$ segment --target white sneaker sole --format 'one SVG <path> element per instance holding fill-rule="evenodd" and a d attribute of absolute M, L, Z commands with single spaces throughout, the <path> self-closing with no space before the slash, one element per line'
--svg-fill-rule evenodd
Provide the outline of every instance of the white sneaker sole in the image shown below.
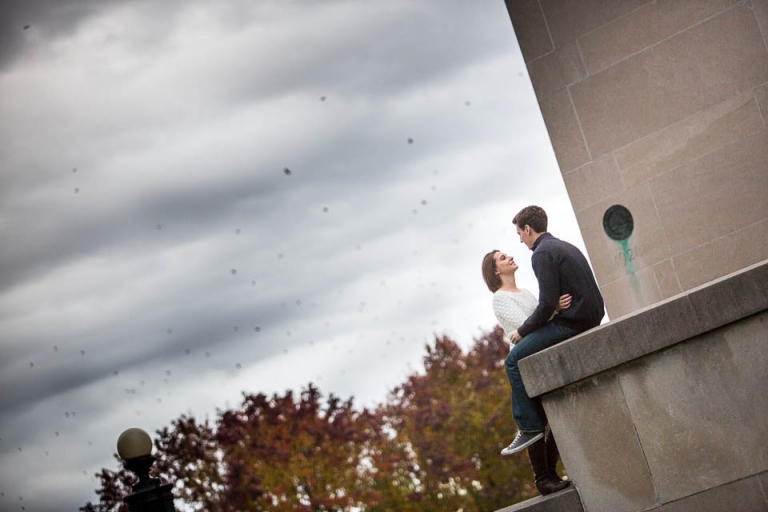
<path fill-rule="evenodd" d="M 536 442 L 544 438 L 544 434 L 540 433 L 521 445 L 513 449 L 509 449 L 509 447 L 505 448 L 500 452 L 502 456 L 508 456 L 519 452 Z"/>

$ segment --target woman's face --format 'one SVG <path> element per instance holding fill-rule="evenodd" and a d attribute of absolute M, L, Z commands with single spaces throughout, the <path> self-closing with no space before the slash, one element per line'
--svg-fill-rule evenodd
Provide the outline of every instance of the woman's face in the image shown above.
<path fill-rule="evenodd" d="M 496 271 L 499 275 L 506 275 L 513 274 L 518 268 L 512 257 L 500 251 L 494 253 L 494 259 Z"/>

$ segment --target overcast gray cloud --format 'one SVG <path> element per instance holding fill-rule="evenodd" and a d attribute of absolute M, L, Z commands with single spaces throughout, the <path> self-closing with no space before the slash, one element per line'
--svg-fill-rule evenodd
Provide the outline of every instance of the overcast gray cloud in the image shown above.
<path fill-rule="evenodd" d="M 522 264 L 520 282 L 536 291 L 526 249 L 517 242 L 510 218 L 524 205 L 537 203 L 549 210 L 552 232 L 583 247 L 503 2 L 497 0 L 408 2 L 314 1 L 137 2 L 55 1 L 0 2 L 0 390 L 0 510 L 75 510 L 94 496 L 94 471 L 113 466 L 115 439 L 125 429 L 137 425 L 151 433 L 185 412 L 213 418 L 217 408 L 238 405 L 241 391 L 278 393 L 315 383 L 323 392 L 354 398 L 359 407 L 376 405 L 418 365 L 433 335 L 447 333 L 465 346 L 495 323 L 479 267 L 483 254 L 493 248 L 511 251 Z"/>
<path fill-rule="evenodd" d="M 87 2 L 80 0 L 63 0 L 56 2 L 52 2 L 44 0 L 1 0 L 0 5 L 0 58 L 0 70 L 12 64 L 29 50 L 28 45 L 24 43 L 35 37 L 32 34 L 43 31 L 50 38 L 65 36 L 74 30 L 79 20 L 93 12 L 97 2 Z M 34 27 L 33 32 L 29 32 Z"/>

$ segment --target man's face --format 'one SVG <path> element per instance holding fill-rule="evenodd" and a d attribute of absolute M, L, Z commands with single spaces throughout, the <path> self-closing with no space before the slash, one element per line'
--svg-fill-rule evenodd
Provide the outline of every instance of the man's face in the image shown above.
<path fill-rule="evenodd" d="M 520 242 L 525 244 L 529 249 L 532 249 L 535 239 L 532 229 L 527 224 L 522 228 L 516 225 L 516 230 L 520 238 Z"/>

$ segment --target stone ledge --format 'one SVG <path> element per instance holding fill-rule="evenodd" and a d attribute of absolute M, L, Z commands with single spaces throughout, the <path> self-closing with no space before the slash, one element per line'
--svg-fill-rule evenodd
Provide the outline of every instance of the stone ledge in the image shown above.
<path fill-rule="evenodd" d="M 705 491 L 671 502 L 650 510 L 649 512 L 719 512 L 725 510 L 743 512 L 768 512 L 768 500 L 764 493 L 761 478 L 768 477 L 768 472 L 761 475 L 747 478 L 709 489 Z"/>
<path fill-rule="evenodd" d="M 703 333 L 768 309 L 768 259 L 759 263 L 610 322 L 521 360 L 519 366 L 529 396 L 538 396 L 630 361 L 676 344 Z"/>
<path fill-rule="evenodd" d="M 565 490 L 546 496 L 539 496 L 514 505 L 497 510 L 497 512 L 583 512 L 583 508 L 577 491 L 572 485 Z"/>

